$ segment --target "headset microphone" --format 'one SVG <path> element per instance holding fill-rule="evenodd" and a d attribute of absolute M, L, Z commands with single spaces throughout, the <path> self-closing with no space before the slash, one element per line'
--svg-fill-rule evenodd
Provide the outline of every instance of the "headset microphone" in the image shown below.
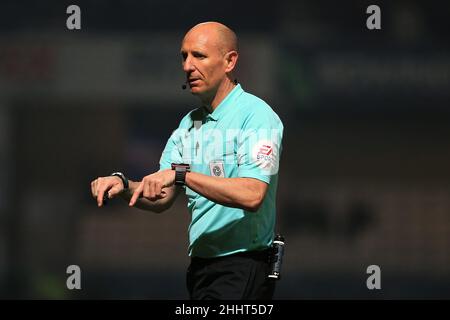
<path fill-rule="evenodd" d="M 184 84 L 181 86 L 182 90 L 184 90 L 188 87 L 186 86 L 188 85 Z"/>

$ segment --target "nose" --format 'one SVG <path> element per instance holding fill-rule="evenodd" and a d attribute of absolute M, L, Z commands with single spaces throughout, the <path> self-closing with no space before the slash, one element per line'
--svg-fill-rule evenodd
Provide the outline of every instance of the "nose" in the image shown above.
<path fill-rule="evenodd" d="M 186 60 L 184 60 L 182 64 L 183 66 L 183 71 L 187 73 L 195 70 L 195 67 L 189 55 L 187 58 L 186 56 Z"/>

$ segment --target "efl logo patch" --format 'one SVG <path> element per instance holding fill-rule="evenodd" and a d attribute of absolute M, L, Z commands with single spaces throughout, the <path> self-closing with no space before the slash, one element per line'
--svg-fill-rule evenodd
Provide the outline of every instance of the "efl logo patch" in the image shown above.
<path fill-rule="evenodd" d="M 225 177 L 224 170 L 224 162 L 222 161 L 211 161 L 210 164 L 210 172 L 211 176 L 220 177 Z"/>

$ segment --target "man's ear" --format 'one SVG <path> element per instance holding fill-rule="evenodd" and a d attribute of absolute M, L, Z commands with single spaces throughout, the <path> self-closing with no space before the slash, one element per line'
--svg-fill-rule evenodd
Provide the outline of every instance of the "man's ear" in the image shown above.
<path fill-rule="evenodd" d="M 237 51 L 231 51 L 227 53 L 225 57 L 226 61 L 226 67 L 225 72 L 228 73 L 233 71 L 237 63 L 238 58 L 238 54 Z"/>

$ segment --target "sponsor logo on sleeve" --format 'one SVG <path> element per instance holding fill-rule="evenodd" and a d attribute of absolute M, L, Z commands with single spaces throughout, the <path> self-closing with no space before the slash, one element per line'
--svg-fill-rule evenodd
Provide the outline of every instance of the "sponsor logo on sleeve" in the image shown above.
<path fill-rule="evenodd" d="M 254 146 L 252 152 L 252 161 L 256 162 L 257 166 L 263 170 L 263 174 L 272 175 L 276 174 L 278 170 L 278 158 L 277 149 L 273 142 L 268 140 L 259 140 Z"/>

